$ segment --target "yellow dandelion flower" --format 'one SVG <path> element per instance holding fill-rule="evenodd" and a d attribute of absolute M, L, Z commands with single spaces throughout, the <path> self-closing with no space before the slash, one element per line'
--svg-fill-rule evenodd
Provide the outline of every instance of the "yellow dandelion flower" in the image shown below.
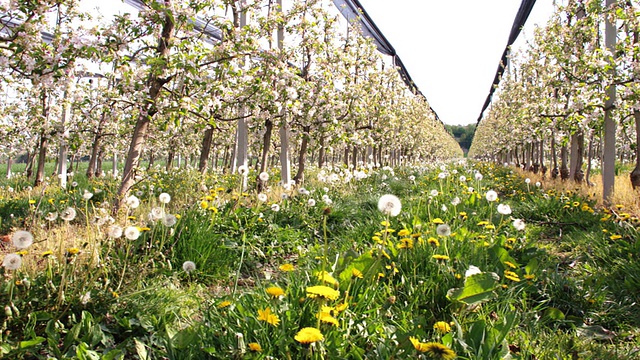
<path fill-rule="evenodd" d="M 217 305 L 218 310 L 219 309 L 222 309 L 227 307 L 231 305 L 232 303 L 229 301 L 223 301 Z"/>
<path fill-rule="evenodd" d="M 409 236 L 411 233 L 412 232 L 407 229 L 403 229 L 398 232 L 398 236 L 403 237 Z"/>
<path fill-rule="evenodd" d="M 392 229 L 388 228 L 390 229 L 385 229 L 380 232 L 384 233 L 388 233 L 390 234 L 395 232 L 395 229 Z"/>
<path fill-rule="evenodd" d="M 376 235 L 372 237 L 372 241 L 373 240 L 378 243 L 381 244 L 383 243 L 382 239 L 378 236 Z"/>
<path fill-rule="evenodd" d="M 481 221 L 476 224 L 479 226 L 484 226 L 489 225 L 489 222 L 487 221 Z"/>
<path fill-rule="evenodd" d="M 432 258 L 438 261 L 443 261 L 451 259 L 448 257 L 450 256 L 444 255 L 434 254 L 436 255 L 432 255 Z"/>
<path fill-rule="evenodd" d="M 514 264 L 508 261 L 505 261 L 504 264 L 511 268 L 515 269 L 516 268 L 518 267 Z"/>
<path fill-rule="evenodd" d="M 78 254 L 80 250 L 77 248 L 70 248 L 68 249 L 67 250 L 67 255 L 76 255 Z"/>
<path fill-rule="evenodd" d="M 619 210 L 623 209 L 624 207 L 624 205 L 620 204 L 616 204 L 615 207 Z"/>
<path fill-rule="evenodd" d="M 445 360 L 452 360 L 456 358 L 456 354 L 453 350 L 446 346 L 442 344 L 433 342 L 427 343 L 420 343 L 424 345 L 422 348 L 425 349 L 419 351 L 427 353 L 430 357 L 434 359 Z"/>
<path fill-rule="evenodd" d="M 277 314 L 272 313 L 270 308 L 268 306 L 266 309 L 262 310 L 258 309 L 258 316 L 257 320 L 264 321 L 274 326 L 277 326 L 280 322 L 280 320 Z"/>
<path fill-rule="evenodd" d="M 615 235 L 611 235 L 610 238 L 612 240 L 617 240 L 622 238 L 622 236 L 617 234 L 613 234 Z"/>
<path fill-rule="evenodd" d="M 451 331 L 451 327 L 449 324 L 449 323 L 443 321 L 439 321 L 434 324 L 433 329 L 437 331 L 437 332 L 441 334 L 445 334 Z"/>
<path fill-rule="evenodd" d="M 249 349 L 254 352 L 262 352 L 262 349 L 260 344 L 255 342 L 252 342 L 248 344 Z"/>
<path fill-rule="evenodd" d="M 528 274 L 524 275 L 524 278 L 527 280 L 533 280 L 535 279 L 535 275 L 531 274 Z"/>
<path fill-rule="evenodd" d="M 291 264 L 284 264 L 279 267 L 280 270 L 286 272 L 290 272 L 295 270 L 295 267 Z"/>
<path fill-rule="evenodd" d="M 335 306 L 335 310 L 339 312 L 342 312 L 348 308 L 348 303 L 344 302 L 346 303 L 342 303 Z"/>
<path fill-rule="evenodd" d="M 496 229 L 495 228 L 495 225 L 491 224 L 489 224 L 485 226 L 485 229 L 492 230 Z"/>
<path fill-rule="evenodd" d="M 334 325 L 335 326 L 340 326 L 338 321 L 335 317 L 334 318 L 330 312 L 326 312 L 322 311 L 315 316 L 322 322 Z"/>
<path fill-rule="evenodd" d="M 339 285 L 339 283 L 332 275 L 325 271 L 321 271 L 317 273 L 316 272 L 316 277 L 321 281 L 325 283 L 337 286 Z"/>
<path fill-rule="evenodd" d="M 272 286 L 265 289 L 266 293 L 272 297 L 277 298 L 281 296 L 285 295 L 285 293 L 283 289 L 279 287 L 275 286 Z"/>
<path fill-rule="evenodd" d="M 381 254 L 386 258 L 390 260 L 391 259 L 387 252 L 383 249 L 382 251 L 381 249 Z"/>
<path fill-rule="evenodd" d="M 19 250 L 21 251 L 17 251 L 16 254 L 22 256 L 24 256 L 28 254 L 28 251 L 26 250 Z"/>
<path fill-rule="evenodd" d="M 426 343 L 423 343 L 421 342 L 416 338 L 412 336 L 408 338 L 410 339 L 410 340 L 415 349 L 420 352 L 425 352 L 426 350 Z"/>
<path fill-rule="evenodd" d="M 200 207 L 201 209 L 205 209 L 206 210 L 209 206 L 208 202 L 203 200 L 203 201 L 200 202 Z"/>
<path fill-rule="evenodd" d="M 31 199 L 27 202 L 32 205 L 36 203 L 36 200 L 32 199 Z"/>
<path fill-rule="evenodd" d="M 323 340 L 324 338 L 322 334 L 319 329 L 310 327 L 305 327 L 300 330 L 294 337 L 295 340 L 299 342 L 304 344 L 308 344 Z"/>
<path fill-rule="evenodd" d="M 318 285 L 316 286 L 312 286 L 306 288 L 307 297 L 311 298 L 315 298 L 320 297 L 329 300 L 336 300 L 340 297 L 340 292 L 329 287 L 322 285 Z"/>
<path fill-rule="evenodd" d="M 413 249 L 414 245 L 414 242 L 412 238 L 401 238 L 399 244 L 397 244 L 397 248 L 402 249 Z"/>
<path fill-rule="evenodd" d="M 433 237 L 430 237 L 427 241 L 428 243 L 434 247 L 439 247 L 440 244 L 438 239 Z"/>
<path fill-rule="evenodd" d="M 432 220 L 432 223 L 435 224 L 444 224 L 444 221 L 440 218 L 436 218 Z"/>
<path fill-rule="evenodd" d="M 49 250 L 45 251 L 40 255 L 43 257 L 47 257 L 53 254 L 53 251 Z"/>
<path fill-rule="evenodd" d="M 520 280 L 519 276 L 515 273 L 511 271 L 505 270 L 504 273 L 504 277 L 515 282 L 519 282 Z"/>
<path fill-rule="evenodd" d="M 353 278 L 357 278 L 361 279 L 363 278 L 363 274 L 360 270 L 356 268 L 352 268 L 352 276 Z"/>
<path fill-rule="evenodd" d="M 119 296 L 119 294 L 117 292 L 113 291 L 111 293 L 114 298 L 118 298 Z"/>

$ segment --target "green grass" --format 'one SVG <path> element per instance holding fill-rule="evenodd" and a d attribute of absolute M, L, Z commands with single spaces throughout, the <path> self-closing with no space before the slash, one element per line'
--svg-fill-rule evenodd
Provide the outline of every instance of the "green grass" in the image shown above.
<path fill-rule="evenodd" d="M 77 187 L 27 190 L 28 179 L 17 177 L 0 183 L 0 230 L 10 234 L 17 229 L 31 230 L 37 242 L 22 255 L 23 265 L 18 271 L 1 268 L 0 300 L 9 316 L 3 321 L 1 351 L 5 358 L 158 358 L 179 359 L 282 358 L 347 359 L 424 357 L 411 342 L 435 342 L 454 350 L 460 359 L 493 359 L 508 356 L 521 359 L 630 358 L 638 356 L 640 273 L 637 222 L 595 209 L 593 203 L 573 193 L 548 192 L 526 184 L 509 169 L 482 163 L 464 166 L 447 165 L 448 176 L 439 179 L 440 169 L 371 170 L 367 178 L 332 184 L 314 181 L 304 185 L 310 194 L 285 191 L 272 184 L 267 202 L 259 201 L 254 191 L 240 192 L 238 175 L 199 174 L 186 169 L 150 172 L 131 191 L 141 199 L 141 206 L 113 215 L 105 204 L 113 201 L 117 179 L 88 180 L 76 174 Z M 388 192 L 401 198 L 403 212 L 392 218 L 378 211 L 378 198 Z M 142 235 L 135 240 L 108 238 L 110 224 L 142 228 Z M 319 328 L 325 339 L 310 346 L 294 339 L 303 327 Z M 71 205 L 79 214 L 72 222 L 43 220 L 49 212 L 60 212 Z M 335 298 L 309 297 L 308 288 L 319 284 L 338 291 Z M 169 226 L 149 217 L 152 211 L 178 215 L 177 224 Z M 511 205 L 512 215 L 502 215 L 495 210 L 498 203 Z M 451 331 L 440 333 L 433 326 L 439 321 L 450 323 Z M 169 204 L 161 205 L 157 196 L 166 191 L 173 197 Z M 449 236 L 437 234 L 441 221 L 452 228 Z M 500 197 L 492 204 L 483 196 L 492 188 Z M 196 269 L 190 273 L 181 269 L 184 261 L 194 261 Z M 516 230 L 512 219 L 525 219 L 525 231 Z M 266 290 L 277 286 L 285 294 L 274 298 Z M 472 264 L 483 272 L 465 279 Z M 18 250 L 10 245 L 4 246 L 2 256 Z M 251 351 L 249 343 L 260 343 L 262 352 Z M 474 180 L 475 169 L 485 175 L 481 181 Z M 85 190 L 95 194 L 89 201 L 82 197 Z M 293 271 L 282 271 L 281 265 L 292 265 Z M 267 308 L 276 318 L 261 316 Z M 318 275 L 327 272 L 335 281 Z M 255 185 L 251 174 L 249 190 Z"/>

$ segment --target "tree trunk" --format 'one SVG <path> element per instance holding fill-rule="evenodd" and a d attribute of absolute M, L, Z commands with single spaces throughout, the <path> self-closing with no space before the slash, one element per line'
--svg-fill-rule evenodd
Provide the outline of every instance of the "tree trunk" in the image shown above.
<path fill-rule="evenodd" d="M 46 161 L 46 157 L 48 142 L 48 136 L 43 129 L 40 135 L 39 151 L 38 156 L 38 160 L 36 170 L 36 175 L 34 183 L 34 186 L 39 186 L 44 180 L 44 175 Z"/>
<path fill-rule="evenodd" d="M 633 115 L 634 115 L 636 131 L 636 138 L 635 157 L 636 165 L 634 169 L 630 174 L 630 178 L 633 188 L 636 189 L 640 187 L 640 110 L 635 109 Z"/>
<path fill-rule="evenodd" d="M 175 156 L 175 152 L 172 147 L 172 149 L 170 149 L 167 155 L 167 159 L 166 163 L 165 168 L 166 171 L 170 171 L 173 165 L 173 161 Z"/>
<path fill-rule="evenodd" d="M 602 169 L 603 193 L 603 200 L 605 204 L 610 205 L 613 198 L 615 178 L 615 164 L 616 122 L 612 114 L 615 102 L 616 91 L 614 83 L 606 86 L 604 126 L 604 145 Z M 616 54 L 616 41 L 617 33 L 616 24 L 612 23 L 609 17 L 606 17 L 605 26 L 605 41 L 606 47 L 612 54 Z M 615 75 L 615 63 L 614 56 L 609 57 L 610 64 L 609 75 Z M 612 9 L 617 0 L 606 0 L 606 7 Z"/>
<path fill-rule="evenodd" d="M 347 145 L 345 145 L 344 154 L 344 163 L 347 168 L 348 168 L 349 164 L 349 146 Z"/>
<path fill-rule="evenodd" d="M 271 139 L 272 135 L 273 123 L 271 119 L 265 119 L 265 132 L 263 138 L 262 151 L 260 161 L 260 167 L 258 173 L 259 174 L 267 170 L 268 162 L 268 158 L 269 152 L 271 145 Z M 264 191 L 266 187 L 266 183 L 260 180 L 258 176 L 257 184 L 258 192 Z"/>
<path fill-rule="evenodd" d="M 323 167 L 325 163 L 326 150 L 325 146 L 326 138 L 323 134 L 320 138 L 320 146 L 318 156 L 318 167 L 319 169 L 323 168 Z"/>
<path fill-rule="evenodd" d="M 539 158 L 540 171 L 543 179 L 545 176 L 547 171 L 547 167 L 545 166 L 544 159 L 544 137 L 541 137 L 541 139 L 539 143 L 539 154 L 538 152 Z"/>
<path fill-rule="evenodd" d="M 283 185 L 289 184 L 291 179 L 291 172 L 289 152 L 289 141 L 288 126 L 285 119 L 284 122 L 279 131 L 280 135 L 280 142 L 281 146 L 280 153 L 281 179 Z"/>
<path fill-rule="evenodd" d="M 586 182 L 588 186 L 592 186 L 592 183 L 590 182 L 591 168 L 592 161 L 593 157 L 593 150 L 594 134 L 592 130 L 590 133 L 588 152 L 587 167 L 586 178 Z"/>
<path fill-rule="evenodd" d="M 117 194 L 118 200 L 114 209 L 116 211 L 125 204 L 126 196 L 133 185 L 135 181 L 135 172 L 138 167 L 145 140 L 149 127 L 151 119 L 157 112 L 155 102 L 158 98 L 163 85 L 170 81 L 170 78 L 164 79 L 160 77 L 166 67 L 166 61 L 164 65 L 158 65 L 161 68 L 151 69 L 147 80 L 148 88 L 148 96 L 140 110 L 140 114 L 138 116 L 125 163 L 121 184 Z M 173 14 L 170 9 L 171 7 L 171 0 L 165 0 L 164 21 L 156 52 L 158 56 L 166 60 L 170 52 L 170 44 L 172 41 L 175 24 Z"/>
<path fill-rule="evenodd" d="M 97 157 L 94 176 L 97 177 L 102 177 L 103 175 L 103 171 L 102 169 L 104 157 L 104 148 L 105 147 L 101 146 L 98 152 Z"/>
<path fill-rule="evenodd" d="M 584 180 L 584 173 L 582 169 L 584 156 L 584 134 L 581 130 L 577 135 L 576 143 L 577 143 L 576 153 L 575 170 L 574 175 L 572 178 L 575 182 L 580 183 Z"/>
<path fill-rule="evenodd" d="M 25 175 L 27 179 L 31 178 L 33 171 L 33 164 L 35 159 L 36 151 L 32 152 L 28 151 L 27 154 L 27 162 L 25 170 Z"/>
<path fill-rule="evenodd" d="M 88 166 L 86 174 L 89 179 L 93 178 L 97 174 L 102 170 L 97 168 L 97 161 L 99 150 L 101 147 L 101 139 L 103 128 L 104 121 L 106 120 L 106 111 L 103 111 L 95 134 L 91 152 Z"/>
<path fill-rule="evenodd" d="M 213 134 L 214 129 L 212 125 L 208 124 L 205 130 L 203 139 L 201 149 L 198 168 L 201 174 L 205 174 L 207 170 L 208 165 L 208 161 L 210 154 L 212 144 Z"/>
<path fill-rule="evenodd" d="M 353 147 L 352 154 L 352 161 L 353 169 L 356 169 L 358 164 L 358 152 L 359 154 L 358 148 L 355 144 Z"/>
<path fill-rule="evenodd" d="M 6 177 L 7 179 L 11 178 L 12 174 L 12 169 L 13 159 L 11 155 L 12 154 L 8 154 L 7 165 L 6 173 Z"/>
<path fill-rule="evenodd" d="M 302 184 L 304 180 L 304 176 L 305 164 L 309 140 L 310 136 L 309 134 L 310 130 L 310 126 L 303 126 L 302 142 L 300 148 L 298 158 L 298 171 L 294 178 L 296 184 Z"/>
<path fill-rule="evenodd" d="M 552 179 L 556 179 L 559 175 L 559 171 L 557 161 L 556 147 L 555 138 L 555 134 L 552 130 L 551 139 L 551 150 L 552 166 L 552 170 L 551 175 Z"/>
<path fill-rule="evenodd" d="M 568 150 L 566 145 L 562 145 L 561 148 L 561 159 L 560 172 L 560 176 L 562 180 L 565 180 L 569 178 L 569 171 L 567 163 L 568 159 Z"/>
<path fill-rule="evenodd" d="M 584 154 L 584 137 L 582 132 L 583 131 L 579 130 L 572 134 L 570 139 L 571 143 L 571 148 L 569 171 L 569 178 L 577 182 L 582 182 L 583 175 L 581 172 L 582 163 L 582 159 Z"/>

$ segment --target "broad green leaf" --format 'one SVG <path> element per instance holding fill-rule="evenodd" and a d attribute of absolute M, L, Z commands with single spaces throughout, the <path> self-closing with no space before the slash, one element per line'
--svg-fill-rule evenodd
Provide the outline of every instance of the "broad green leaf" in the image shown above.
<path fill-rule="evenodd" d="M 30 340 L 22 341 L 19 343 L 19 347 L 22 349 L 34 346 L 39 344 L 45 341 L 46 339 L 43 337 L 36 337 Z"/>
<path fill-rule="evenodd" d="M 149 358 L 148 355 L 148 353 L 145 344 L 138 340 L 139 339 L 134 339 L 136 351 L 141 360 L 145 360 Z"/>
<path fill-rule="evenodd" d="M 493 292 L 499 284 L 499 277 L 496 273 L 485 272 L 478 274 L 466 278 L 464 288 L 453 288 L 448 291 L 447 296 L 450 300 L 463 302 L 470 305 L 480 303 L 495 298 L 496 294 Z"/>
<path fill-rule="evenodd" d="M 560 310 L 556 308 L 550 307 L 545 311 L 545 315 L 549 318 L 556 321 L 565 319 L 565 314 Z"/>

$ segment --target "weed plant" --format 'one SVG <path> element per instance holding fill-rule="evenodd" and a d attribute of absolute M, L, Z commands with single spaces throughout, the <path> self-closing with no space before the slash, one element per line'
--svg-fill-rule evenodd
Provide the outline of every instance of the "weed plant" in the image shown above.
<path fill-rule="evenodd" d="M 4 307 L 0 352 L 4 358 L 157 359 L 394 359 L 415 357 L 433 359 L 556 359 L 597 358 L 626 359 L 638 356 L 640 274 L 637 218 L 622 207 L 603 208 L 577 191 L 562 191 L 528 182 L 520 172 L 490 164 L 457 162 L 421 168 L 382 168 L 313 170 L 313 180 L 301 185 L 276 185 L 274 170 L 259 194 L 255 174 L 200 174 L 189 167 L 167 171 L 155 166 L 139 177 L 126 206 L 117 214 L 112 212 L 117 183 L 108 177 L 88 180 L 76 174 L 66 190 L 51 183 L 31 189 L 26 178 L 16 177 L 0 184 L 0 232 L 2 236 L 0 302 Z"/>

